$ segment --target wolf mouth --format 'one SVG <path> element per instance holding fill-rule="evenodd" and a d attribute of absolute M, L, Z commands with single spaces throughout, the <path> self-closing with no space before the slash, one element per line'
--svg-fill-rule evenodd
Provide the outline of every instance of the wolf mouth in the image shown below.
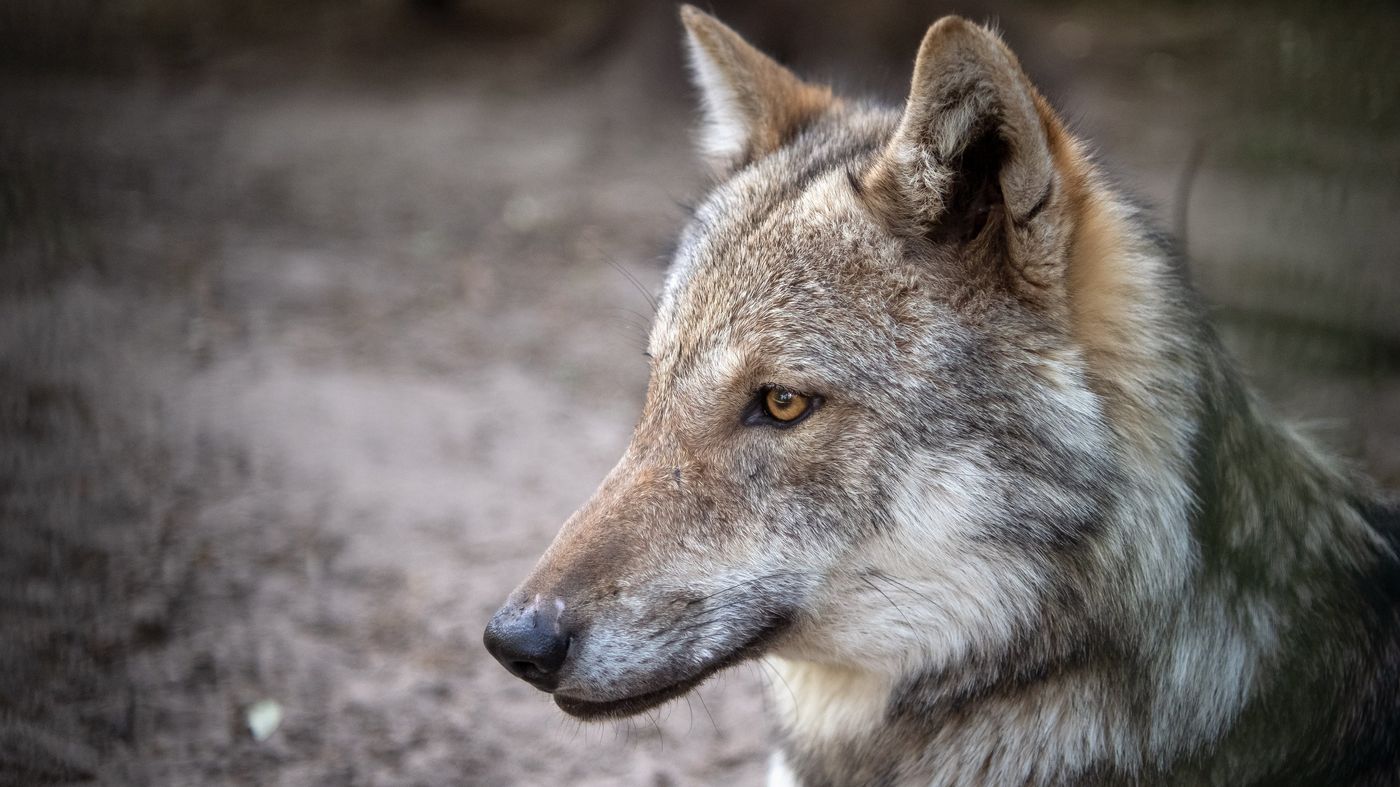
<path fill-rule="evenodd" d="M 622 718 L 640 713 L 663 704 L 692 690 L 719 671 L 760 655 L 788 624 L 788 618 L 784 617 L 763 627 L 751 638 L 742 645 L 705 665 L 691 675 L 669 682 L 661 687 L 618 699 L 597 701 L 569 697 L 556 692 L 553 696 L 555 704 L 563 711 L 579 719 L 588 720 L 608 718 Z"/>

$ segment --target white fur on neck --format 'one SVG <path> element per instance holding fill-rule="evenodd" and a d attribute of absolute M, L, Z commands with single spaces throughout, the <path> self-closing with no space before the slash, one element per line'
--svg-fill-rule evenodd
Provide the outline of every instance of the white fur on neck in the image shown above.
<path fill-rule="evenodd" d="M 792 660 L 771 656 L 765 660 L 780 678 L 770 686 L 770 693 L 786 730 L 796 739 L 815 744 L 846 737 L 878 727 L 885 712 L 893 682 L 889 677 L 848 667 Z"/>

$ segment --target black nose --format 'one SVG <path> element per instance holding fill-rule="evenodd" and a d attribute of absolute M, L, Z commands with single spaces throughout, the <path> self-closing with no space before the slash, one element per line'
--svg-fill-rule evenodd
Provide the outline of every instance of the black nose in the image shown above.
<path fill-rule="evenodd" d="M 558 684 L 558 672 L 565 662 L 571 641 L 570 633 L 562 627 L 558 611 L 553 606 L 538 601 L 527 606 L 508 604 L 497 612 L 486 628 L 484 635 L 485 647 L 505 668 L 518 677 L 545 691 L 552 691 Z"/>

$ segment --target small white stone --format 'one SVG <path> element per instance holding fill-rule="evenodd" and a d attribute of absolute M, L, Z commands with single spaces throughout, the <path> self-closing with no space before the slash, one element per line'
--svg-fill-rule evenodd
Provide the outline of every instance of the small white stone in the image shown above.
<path fill-rule="evenodd" d="M 283 710 L 280 704 L 274 700 L 264 699 L 256 702 L 249 706 L 245 715 L 247 726 L 253 738 L 258 741 L 266 741 L 279 727 L 283 718 Z"/>

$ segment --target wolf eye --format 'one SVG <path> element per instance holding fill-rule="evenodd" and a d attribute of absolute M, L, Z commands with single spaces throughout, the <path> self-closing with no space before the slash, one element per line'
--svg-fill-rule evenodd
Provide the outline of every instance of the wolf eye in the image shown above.
<path fill-rule="evenodd" d="M 759 425 L 764 424 L 783 428 L 793 426 L 805 419 L 822 401 L 820 397 L 803 394 L 778 386 L 770 386 L 759 390 L 754 401 L 744 414 L 743 421 L 746 425 Z"/>
<path fill-rule="evenodd" d="M 775 388 L 769 390 L 765 396 L 764 403 L 768 415 L 781 422 L 790 422 L 802 416 L 810 407 L 810 400 L 805 396 L 786 389 Z"/>

